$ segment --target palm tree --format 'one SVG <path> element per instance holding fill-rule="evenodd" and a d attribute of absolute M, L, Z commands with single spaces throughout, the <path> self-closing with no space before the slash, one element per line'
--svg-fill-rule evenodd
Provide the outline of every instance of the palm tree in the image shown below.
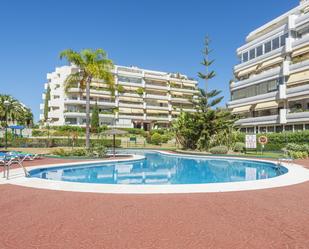
<path fill-rule="evenodd" d="M 68 62 L 78 67 L 79 71 L 75 73 L 70 74 L 65 81 L 65 91 L 73 87 L 78 82 L 81 92 L 86 92 L 86 148 L 89 148 L 90 144 L 90 85 L 93 80 L 103 80 L 105 84 L 107 84 L 113 95 L 114 93 L 114 78 L 111 70 L 113 67 L 113 63 L 107 56 L 106 52 L 102 49 L 98 49 L 94 50 L 90 49 L 85 49 L 79 52 L 73 51 L 72 49 L 68 49 L 60 52 L 60 58 L 66 58 Z"/>
<path fill-rule="evenodd" d="M 9 95 L 0 95 L 0 120 L 5 122 L 6 116 L 7 113 L 7 120 L 13 123 L 16 122 L 20 124 L 27 125 L 28 125 L 32 124 L 33 116 L 32 111 L 16 99 Z M 7 101 L 9 104 L 7 107 L 3 104 Z"/>

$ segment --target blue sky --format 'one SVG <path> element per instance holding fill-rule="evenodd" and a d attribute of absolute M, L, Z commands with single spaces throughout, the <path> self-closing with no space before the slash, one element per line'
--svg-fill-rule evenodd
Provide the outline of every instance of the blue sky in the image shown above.
<path fill-rule="evenodd" d="M 246 36 L 249 32 L 294 7 L 298 5 L 299 0 L 261 0 L 257 1 L 239 0 L 230 1 L 226 0 L 217 1 L 195 0 L 188 1 L 170 0 L 156 0 L 106 1 L 102 0 L 74 1 L 47 0 L 41 1 L 3 0 L 0 4 L 0 68 L 1 72 L 0 85 L 0 93 L 10 94 L 17 98 L 31 108 L 38 121 L 43 85 L 46 81 L 46 73 L 53 71 L 55 67 L 64 64 L 59 58 L 59 52 L 67 48 L 78 50 L 85 48 L 102 48 L 107 51 L 109 56 L 116 64 L 136 66 L 149 69 L 183 73 L 196 78 L 197 72 L 202 69 L 200 63 L 202 56 L 203 40 L 206 33 L 212 38 L 213 57 L 216 61 L 213 68 L 217 73 L 217 77 L 210 82 L 210 88 L 220 89 L 225 97 L 224 103 L 229 100 L 229 87 L 228 83 L 232 76 L 232 66 L 238 62 L 235 53 L 236 48 L 243 44 Z"/>

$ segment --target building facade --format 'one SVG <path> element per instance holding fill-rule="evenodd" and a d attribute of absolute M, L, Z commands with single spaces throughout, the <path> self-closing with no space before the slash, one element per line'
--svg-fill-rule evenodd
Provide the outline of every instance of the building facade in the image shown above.
<path fill-rule="evenodd" d="M 135 67 L 115 66 L 112 72 L 114 75 L 116 92 L 113 97 L 107 86 L 103 81 L 95 80 L 91 83 L 90 89 L 90 109 L 97 103 L 99 110 L 100 125 L 104 125 L 127 128 L 141 128 L 148 130 L 153 128 L 168 127 L 173 119 L 179 115 L 181 110 L 191 112 L 195 111 L 191 100 L 198 92 L 197 85 L 197 81 L 190 79 L 184 75 L 142 69 Z M 45 83 L 45 89 L 50 88 L 50 94 L 48 118 L 50 126 L 72 125 L 81 126 L 85 126 L 86 120 L 86 97 L 85 92 L 81 92 L 77 82 L 76 87 L 72 88 L 65 92 L 64 87 L 64 82 L 68 75 L 78 71 L 78 68 L 73 66 L 63 66 L 56 69 L 54 72 L 47 74 L 48 83 Z M 42 97 L 44 102 L 40 105 L 41 113 L 40 120 L 44 119 L 43 111 L 46 94 L 44 93 Z"/>
<path fill-rule="evenodd" d="M 241 118 L 235 123 L 243 132 L 256 133 L 309 130 L 309 0 L 302 0 L 298 6 L 250 33 L 246 39 L 246 44 L 237 49 L 237 54 L 241 62 L 234 67 L 235 81 L 230 82 L 231 99 L 228 104 L 229 108 Z"/>

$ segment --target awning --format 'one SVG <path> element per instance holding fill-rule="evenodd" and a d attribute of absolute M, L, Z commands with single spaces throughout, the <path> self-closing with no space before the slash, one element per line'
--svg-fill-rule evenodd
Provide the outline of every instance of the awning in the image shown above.
<path fill-rule="evenodd" d="M 271 102 L 266 102 L 257 104 L 255 108 L 256 111 L 261 110 L 267 109 L 278 108 L 278 104 L 279 105 L 276 101 L 269 101 Z"/>
<path fill-rule="evenodd" d="M 279 63 L 283 61 L 283 58 L 281 57 L 276 57 L 276 58 L 263 62 L 260 68 L 263 68 L 271 66 Z"/>
<path fill-rule="evenodd" d="M 309 99 L 309 95 L 303 95 L 299 96 L 291 97 L 288 98 L 288 102 L 291 102 L 300 100 Z"/>
<path fill-rule="evenodd" d="M 252 105 L 247 105 L 249 106 L 244 106 L 236 108 L 235 107 L 232 111 L 232 113 L 239 113 L 248 112 L 250 110 L 251 106 Z"/>
<path fill-rule="evenodd" d="M 293 50 L 292 57 L 293 57 L 303 54 L 309 52 L 309 46 L 305 46 L 305 47 L 298 49 L 294 51 Z"/>
<path fill-rule="evenodd" d="M 290 84 L 300 83 L 304 82 L 309 81 L 309 70 L 305 71 L 304 71 L 293 74 L 291 74 L 287 82 L 288 86 Z"/>
<path fill-rule="evenodd" d="M 250 67 L 246 69 L 242 70 L 237 73 L 236 73 L 238 77 L 241 77 L 248 74 L 253 72 L 257 69 L 257 65 Z"/>

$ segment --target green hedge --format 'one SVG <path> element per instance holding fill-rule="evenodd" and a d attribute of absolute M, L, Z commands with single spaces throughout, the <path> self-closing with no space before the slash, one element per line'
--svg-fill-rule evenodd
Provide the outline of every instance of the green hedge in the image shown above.
<path fill-rule="evenodd" d="M 268 138 L 268 142 L 265 146 L 264 150 L 269 151 L 278 151 L 285 147 L 288 143 L 305 144 L 309 143 L 309 131 L 302 131 L 300 132 L 289 132 L 275 133 L 261 134 L 257 134 L 257 138 L 263 135 L 267 137 Z M 235 135 L 235 142 L 245 142 L 245 134 L 243 133 L 239 133 Z M 260 150 L 261 146 L 258 142 L 257 149 Z"/>
<path fill-rule="evenodd" d="M 72 146 L 73 141 L 71 140 L 73 139 L 57 138 L 52 138 L 48 139 L 42 138 L 20 138 L 12 140 L 8 141 L 8 146 L 11 147 L 63 147 Z M 91 141 L 91 145 L 96 146 L 102 145 L 108 147 L 112 147 L 113 145 L 113 140 L 111 139 L 92 139 Z M 85 145 L 85 139 L 75 139 L 74 142 L 74 146 L 77 147 L 84 147 Z M 116 147 L 120 147 L 121 145 L 121 140 L 117 139 L 116 138 L 115 143 Z"/>

